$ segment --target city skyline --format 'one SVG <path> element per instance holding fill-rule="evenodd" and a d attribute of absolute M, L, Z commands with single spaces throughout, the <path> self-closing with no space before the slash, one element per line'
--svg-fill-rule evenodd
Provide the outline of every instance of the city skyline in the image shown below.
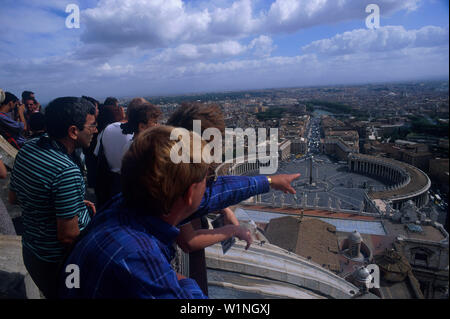
<path fill-rule="evenodd" d="M 428 0 L 388 1 L 305 1 L 301 0 L 253 1 L 244 0 L 184 1 L 177 0 L 163 1 L 47 1 L 43 4 L 36 1 L 12 1 L 6 0 L 0 13 L 0 25 L 4 31 L 0 54 L 0 87 L 17 95 L 27 89 L 36 92 L 38 99 L 44 103 L 58 96 L 71 95 L 89 95 L 94 97 L 168 95 L 202 92 L 233 91 L 288 87 L 361 84 L 436 79 L 448 79 L 449 55 L 448 24 L 448 2 Z M 371 2 L 380 8 L 380 27 L 372 30 L 365 20 L 372 14 L 364 10 Z M 67 23 L 72 12 L 65 9 L 71 2 L 80 8 L 80 28 L 68 28 Z"/>

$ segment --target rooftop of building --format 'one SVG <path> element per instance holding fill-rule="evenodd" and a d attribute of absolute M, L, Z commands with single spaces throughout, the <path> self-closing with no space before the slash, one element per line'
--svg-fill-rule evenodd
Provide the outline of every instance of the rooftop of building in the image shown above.
<path fill-rule="evenodd" d="M 339 248 L 337 244 L 336 231 L 336 227 L 318 219 L 310 219 L 300 220 L 292 216 L 286 216 L 272 219 L 269 223 L 266 229 L 265 234 L 270 243 L 281 247 L 313 261 L 334 272 L 340 272 L 339 257 L 338 259 Z"/>
<path fill-rule="evenodd" d="M 265 228 L 265 234 L 270 243 L 280 247 L 305 258 L 328 270 L 332 271 L 342 278 L 350 276 L 356 269 L 364 264 L 364 262 L 349 259 L 342 252 L 343 243 L 346 241 L 351 233 L 350 231 L 340 231 L 334 226 L 315 217 L 307 216 L 305 210 L 305 214 L 300 223 L 298 217 L 286 216 L 274 218 L 268 224 L 260 224 L 260 227 Z M 423 298 L 419 290 L 417 281 L 411 273 L 407 273 L 405 279 L 398 282 L 386 281 L 382 275 L 379 290 L 382 297 L 389 299 L 406 299 Z M 361 235 L 363 243 L 369 248 L 372 256 L 381 256 L 387 251 L 395 248 L 395 244 L 396 236 L 391 234 L 380 235 L 368 234 L 361 230 Z M 407 266 L 410 268 L 409 264 L 403 256 Z"/>
<path fill-rule="evenodd" d="M 393 235 L 401 236 L 405 238 L 412 239 L 425 240 L 430 241 L 439 242 L 445 239 L 444 233 L 443 235 L 440 230 L 430 225 L 419 225 L 422 231 L 416 232 L 410 227 L 406 224 L 396 223 L 390 220 L 386 219 L 387 220 L 383 220 L 383 224 L 388 234 Z"/>
<path fill-rule="evenodd" d="M 328 136 L 338 136 L 344 138 L 359 138 L 359 135 L 357 131 L 353 130 L 336 131 L 334 130 L 328 130 L 324 133 Z"/>

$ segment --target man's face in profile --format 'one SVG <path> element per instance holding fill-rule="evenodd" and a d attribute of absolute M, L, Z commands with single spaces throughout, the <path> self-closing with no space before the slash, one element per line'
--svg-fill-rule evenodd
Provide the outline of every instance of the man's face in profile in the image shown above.
<path fill-rule="evenodd" d="M 79 131 L 78 136 L 77 143 L 77 147 L 81 147 L 85 148 L 89 147 L 93 137 L 93 134 L 97 132 L 97 128 L 95 115 L 89 114 L 86 117 L 86 122 L 84 126 L 83 130 Z"/>

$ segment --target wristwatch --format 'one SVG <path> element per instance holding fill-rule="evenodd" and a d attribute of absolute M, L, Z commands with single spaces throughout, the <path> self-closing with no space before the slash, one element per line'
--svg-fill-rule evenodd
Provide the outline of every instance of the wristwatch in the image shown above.
<path fill-rule="evenodd" d="M 267 177 L 267 179 L 269 183 L 270 186 L 272 184 L 272 180 L 271 177 Z"/>

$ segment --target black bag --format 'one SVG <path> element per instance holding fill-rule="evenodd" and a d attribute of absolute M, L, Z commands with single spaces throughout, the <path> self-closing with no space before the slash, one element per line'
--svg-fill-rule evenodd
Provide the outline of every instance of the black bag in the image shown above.
<path fill-rule="evenodd" d="M 111 172 L 107 159 L 105 155 L 103 147 L 102 139 L 101 137 L 97 163 L 95 190 L 96 197 L 97 199 L 96 206 L 101 209 L 102 206 L 115 195 L 121 191 L 120 174 Z"/>

